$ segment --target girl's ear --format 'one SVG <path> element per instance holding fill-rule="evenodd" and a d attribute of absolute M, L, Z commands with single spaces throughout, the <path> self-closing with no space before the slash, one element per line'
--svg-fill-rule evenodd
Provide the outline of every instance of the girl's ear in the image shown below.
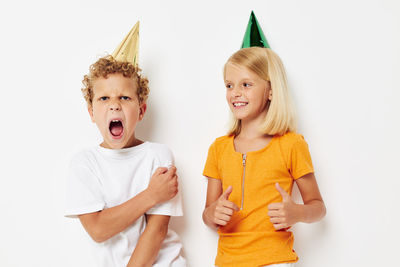
<path fill-rule="evenodd" d="M 268 98 L 271 102 L 272 98 L 272 89 L 269 89 L 269 94 Z"/>

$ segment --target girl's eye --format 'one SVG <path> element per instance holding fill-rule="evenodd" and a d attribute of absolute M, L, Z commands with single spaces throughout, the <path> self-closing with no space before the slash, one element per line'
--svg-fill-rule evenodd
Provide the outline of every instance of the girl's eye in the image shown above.
<path fill-rule="evenodd" d="M 127 96 L 122 96 L 121 99 L 124 100 L 130 100 L 131 98 Z"/>
<path fill-rule="evenodd" d="M 98 98 L 102 101 L 104 101 L 108 99 L 108 97 L 105 96 Z"/>
<path fill-rule="evenodd" d="M 250 87 L 252 85 L 248 83 L 243 83 L 243 86 L 246 87 Z"/>
<path fill-rule="evenodd" d="M 233 88 L 232 87 L 232 85 L 230 84 L 226 84 L 226 88 L 229 89 Z"/>

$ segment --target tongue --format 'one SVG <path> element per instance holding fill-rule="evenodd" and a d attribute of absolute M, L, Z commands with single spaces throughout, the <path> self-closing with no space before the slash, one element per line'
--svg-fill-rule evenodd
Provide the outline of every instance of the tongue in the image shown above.
<path fill-rule="evenodd" d="M 113 136 L 117 136 L 121 135 L 121 134 L 123 130 L 123 129 L 122 125 L 112 125 L 110 130 Z"/>

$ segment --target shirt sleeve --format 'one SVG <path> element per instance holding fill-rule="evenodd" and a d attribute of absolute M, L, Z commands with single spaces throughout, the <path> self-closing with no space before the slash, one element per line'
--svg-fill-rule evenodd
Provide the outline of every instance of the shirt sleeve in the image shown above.
<path fill-rule="evenodd" d="M 105 201 L 104 201 L 100 182 L 89 166 L 87 166 L 81 161 L 73 160 L 70 164 L 66 184 L 66 199 L 65 216 L 68 217 L 74 218 L 78 215 L 99 211 L 104 209 L 105 205 Z"/>
<path fill-rule="evenodd" d="M 290 154 L 290 171 L 293 178 L 296 179 L 300 178 L 305 175 L 314 172 L 314 170 L 308 146 L 303 136 L 299 135 L 297 139 L 294 143 L 291 149 Z"/>
<path fill-rule="evenodd" d="M 207 177 L 218 179 L 220 179 L 219 173 L 218 171 L 217 158 L 216 143 L 214 140 L 214 142 L 210 147 L 208 151 L 208 155 L 207 158 L 203 172 L 203 175 Z"/>
<path fill-rule="evenodd" d="M 183 216 L 182 205 L 182 200 L 180 192 L 182 190 L 178 190 L 178 192 L 176 196 L 170 200 L 159 204 L 148 210 L 146 214 L 166 215 L 171 216 Z M 170 149 L 163 145 L 158 149 L 157 149 L 153 164 L 152 171 L 152 176 L 156 169 L 160 167 L 166 167 L 168 168 L 174 165 L 174 158 L 172 153 Z"/>

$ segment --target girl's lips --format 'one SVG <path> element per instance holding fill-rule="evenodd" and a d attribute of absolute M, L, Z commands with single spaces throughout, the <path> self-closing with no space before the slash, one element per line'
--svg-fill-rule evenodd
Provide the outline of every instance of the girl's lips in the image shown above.
<path fill-rule="evenodd" d="M 234 108 L 239 108 L 247 106 L 248 102 L 235 102 L 233 103 L 232 104 Z"/>

